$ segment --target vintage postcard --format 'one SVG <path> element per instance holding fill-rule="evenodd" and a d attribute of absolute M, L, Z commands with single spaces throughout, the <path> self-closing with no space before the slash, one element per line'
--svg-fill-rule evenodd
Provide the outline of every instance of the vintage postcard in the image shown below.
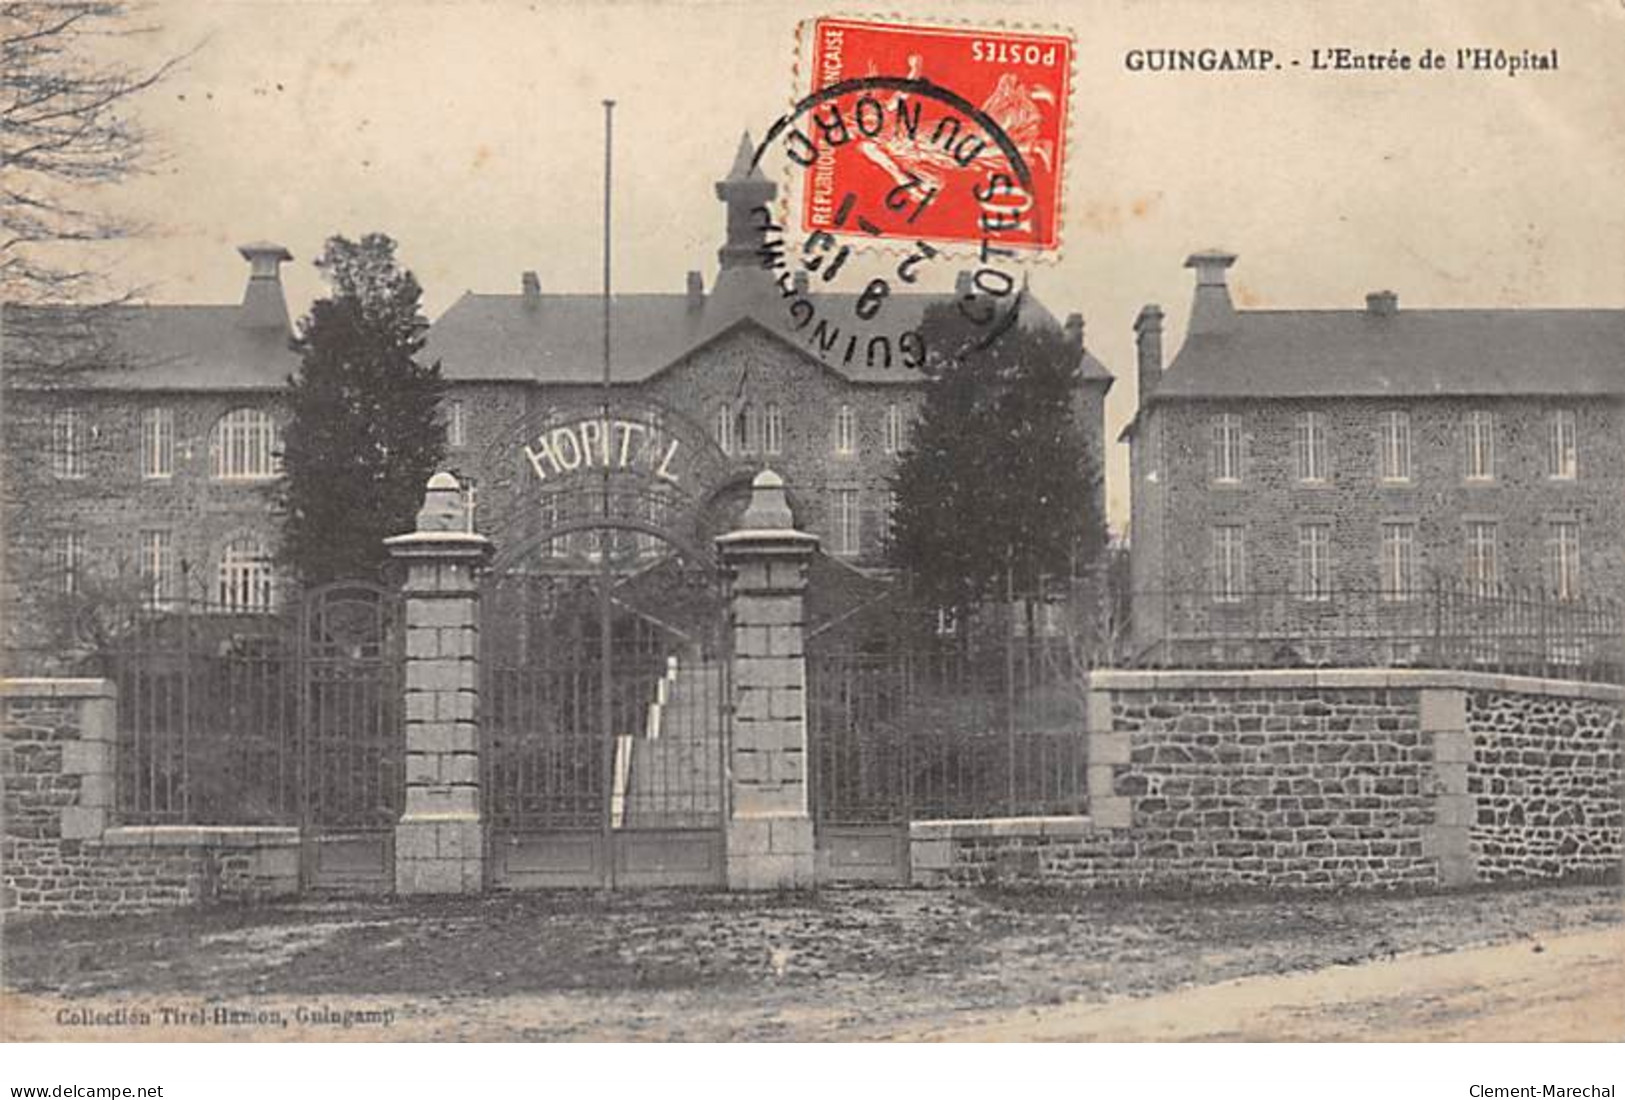
<path fill-rule="evenodd" d="M 899 3 L 873 7 L 655 0 L 462 3 L 4 3 L 3 430 L 3 1038 L 24 1043 L 586 1041 L 1566 1042 L 1625 1039 L 1625 206 L 1625 5 L 1616 0 L 1326 4 L 1160 0 Z M 1472 1096 L 1614 1096 L 1615 1079 L 1533 1053 L 1522 1076 L 1460 1078 Z"/>

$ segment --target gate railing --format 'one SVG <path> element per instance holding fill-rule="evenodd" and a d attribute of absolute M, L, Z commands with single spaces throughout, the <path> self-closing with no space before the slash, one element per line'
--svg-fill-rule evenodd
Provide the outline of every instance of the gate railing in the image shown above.
<path fill-rule="evenodd" d="M 1311 593 L 1281 589 L 1238 590 L 1217 599 L 1212 590 L 1136 591 L 1133 610 L 1144 647 L 1120 663 L 1143 667 L 1289 667 L 1312 666 L 1449 668 L 1625 683 L 1625 603 L 1603 596 L 1565 598 L 1540 588 L 1505 585 L 1481 587 L 1441 578 L 1408 592 L 1341 586 Z"/>
<path fill-rule="evenodd" d="M 172 600 L 160 608 L 97 609 L 94 648 L 85 670 L 110 678 L 118 685 L 116 811 L 125 824 L 383 826 L 398 818 L 401 803 L 402 741 L 398 617 L 393 594 L 371 584 L 348 582 L 324 587 L 273 613 L 253 613 L 196 600 Z"/>
<path fill-rule="evenodd" d="M 1081 814 L 1087 810 L 1085 717 L 1072 650 L 1063 639 L 1034 636 L 986 646 L 935 644 L 875 654 L 815 653 L 808 655 L 808 707 L 815 818 L 825 823 L 864 824 L 922 819 Z"/>
<path fill-rule="evenodd" d="M 538 661 L 515 661 L 503 645 L 481 646 L 481 729 L 486 813 L 494 828 L 511 832 L 586 831 L 649 828 L 711 828 L 720 824 L 724 805 L 722 778 L 727 696 L 727 661 L 718 647 L 664 628 L 651 616 L 622 611 L 616 618 L 608 678 L 610 730 L 602 730 L 602 701 L 607 677 L 595 641 L 577 632 L 583 644 L 537 655 Z"/>

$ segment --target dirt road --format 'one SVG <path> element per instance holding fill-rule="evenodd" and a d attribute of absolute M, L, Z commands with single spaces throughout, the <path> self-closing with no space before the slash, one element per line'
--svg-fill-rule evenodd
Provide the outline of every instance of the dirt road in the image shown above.
<path fill-rule="evenodd" d="M 1154 898 L 1019 892 L 840 891 L 766 897 L 678 892 L 619 896 L 534 894 L 416 902 L 356 901 L 194 911 L 133 918 L 22 923 L 6 927 L 0 1037 L 23 1040 L 686 1040 L 1625 1039 L 1625 933 L 1619 889 L 1593 886 L 1421 896 Z"/>
<path fill-rule="evenodd" d="M 1014 1013 L 896 1034 L 895 1039 L 950 1041 L 1468 1041 L 1472 1042 L 1625 1041 L 1625 931 L 1617 929 L 1552 938 L 1536 945 L 1526 941 L 1445 955 L 1406 957 L 1292 975 L 1249 978 L 1131 1000 Z"/>

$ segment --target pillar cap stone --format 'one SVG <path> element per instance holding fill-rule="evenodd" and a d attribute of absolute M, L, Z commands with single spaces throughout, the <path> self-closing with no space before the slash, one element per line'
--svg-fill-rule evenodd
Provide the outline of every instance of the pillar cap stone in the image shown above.
<path fill-rule="evenodd" d="M 783 477 L 771 469 L 764 469 L 753 477 L 750 502 L 741 518 L 739 528 L 718 537 L 715 541 L 722 552 L 811 553 L 819 541 L 817 536 L 795 529 L 793 514 L 788 504 Z"/>
<path fill-rule="evenodd" d="M 426 485 L 424 502 L 417 515 L 415 531 L 384 539 L 384 544 L 393 557 L 403 558 L 471 559 L 481 563 L 494 551 L 489 539 L 467 529 L 468 517 L 461 486 L 456 477 L 449 472 L 441 471 L 431 476 Z"/>
<path fill-rule="evenodd" d="M 462 496 L 462 488 L 455 476 L 445 471 L 440 471 L 431 476 L 427 483 L 424 501 L 417 515 L 416 527 L 419 532 L 445 532 L 463 530 L 466 524 L 466 508 Z"/>

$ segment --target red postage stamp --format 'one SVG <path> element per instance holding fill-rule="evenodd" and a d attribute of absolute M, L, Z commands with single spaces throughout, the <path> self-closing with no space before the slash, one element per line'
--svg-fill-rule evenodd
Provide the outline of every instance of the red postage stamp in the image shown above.
<path fill-rule="evenodd" d="M 802 155 L 790 154 L 806 173 L 799 204 L 803 230 L 897 239 L 1007 246 L 1045 252 L 1058 248 L 1073 51 L 1071 38 L 1058 34 L 951 28 L 821 17 L 811 23 L 810 91 L 804 116 Z"/>

